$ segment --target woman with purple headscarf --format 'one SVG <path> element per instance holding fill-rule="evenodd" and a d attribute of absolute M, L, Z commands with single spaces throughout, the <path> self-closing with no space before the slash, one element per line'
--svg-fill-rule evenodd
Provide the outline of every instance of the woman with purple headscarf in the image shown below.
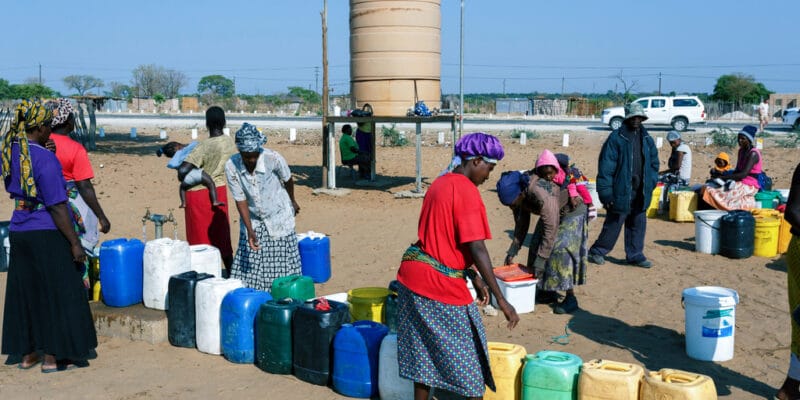
<path fill-rule="evenodd" d="M 298 246 L 295 230 L 295 215 L 301 210 L 294 197 L 294 184 L 291 172 L 284 158 L 276 152 L 262 147 L 268 140 L 255 126 L 245 122 L 235 135 L 235 142 L 239 153 L 231 156 L 224 166 L 228 185 L 240 216 L 240 239 L 231 270 L 231 278 L 241 279 L 247 287 L 265 291 L 269 291 L 274 280 L 280 277 L 301 274 L 301 267 Z"/>
<path fill-rule="evenodd" d="M 398 290 L 398 350 L 400 375 L 415 382 L 415 399 L 427 399 L 431 388 L 441 388 L 469 398 L 482 398 L 486 386 L 494 390 L 494 383 L 488 361 L 488 353 L 484 329 L 478 308 L 466 285 L 466 278 L 470 278 L 477 292 L 479 304 L 486 305 L 490 290 L 512 330 L 520 319 L 498 287 L 484 241 L 491 238 L 485 207 L 477 187 L 487 180 L 495 165 L 504 155 L 502 146 L 495 137 L 482 133 L 472 133 L 461 138 L 454 149 L 462 161 L 459 168 L 436 179 L 429 188 L 423 202 L 418 225 L 418 240 L 404 253 L 397 277 L 400 284 Z"/>

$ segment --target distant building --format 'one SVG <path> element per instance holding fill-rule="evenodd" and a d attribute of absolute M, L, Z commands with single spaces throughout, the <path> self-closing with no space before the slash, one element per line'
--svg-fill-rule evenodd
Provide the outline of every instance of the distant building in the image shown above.
<path fill-rule="evenodd" d="M 533 110 L 533 103 L 531 99 L 523 98 L 501 98 L 495 100 L 495 110 L 497 114 L 531 115 Z"/>
<path fill-rule="evenodd" d="M 783 110 L 790 108 L 796 107 L 800 107 L 800 94 L 796 93 L 792 94 L 780 93 L 772 93 L 768 99 L 768 103 L 772 112 L 774 116 L 780 117 Z"/>

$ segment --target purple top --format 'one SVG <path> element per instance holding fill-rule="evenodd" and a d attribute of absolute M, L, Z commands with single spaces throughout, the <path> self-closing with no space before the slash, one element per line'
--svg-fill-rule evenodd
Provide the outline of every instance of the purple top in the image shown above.
<path fill-rule="evenodd" d="M 11 170 L 9 175 L 4 180 L 6 190 L 12 199 L 21 199 L 45 206 L 32 210 L 15 210 L 12 215 L 9 228 L 10 231 L 54 230 L 57 228 L 49 212 L 45 207 L 67 202 L 66 183 L 63 177 L 61 166 L 54 153 L 35 143 L 29 141 L 29 148 L 34 179 L 37 190 L 37 195 L 35 199 L 25 197 L 20 184 L 19 145 L 15 142 L 12 146 L 12 153 L 10 166 Z"/>

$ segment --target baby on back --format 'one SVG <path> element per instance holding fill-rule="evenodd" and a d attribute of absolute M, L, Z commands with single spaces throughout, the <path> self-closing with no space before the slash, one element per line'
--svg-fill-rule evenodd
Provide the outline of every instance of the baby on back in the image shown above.
<path fill-rule="evenodd" d="M 206 172 L 199 168 L 194 168 L 185 176 L 179 187 L 180 208 L 185 208 L 185 191 L 197 185 L 201 184 L 209 190 L 209 194 L 212 206 L 222 206 L 226 204 L 217 200 L 216 187 L 212 179 Z M 156 151 L 157 156 L 161 157 L 163 155 L 171 158 L 166 167 L 177 170 L 186 158 L 196 146 L 198 142 L 194 141 L 187 145 L 176 142 L 168 142 Z"/>

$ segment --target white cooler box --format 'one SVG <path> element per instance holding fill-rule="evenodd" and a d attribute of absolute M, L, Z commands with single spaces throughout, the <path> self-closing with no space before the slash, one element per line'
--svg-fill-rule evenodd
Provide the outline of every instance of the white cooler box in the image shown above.
<path fill-rule="evenodd" d="M 529 313 L 534 311 L 537 279 L 529 279 L 513 281 L 505 281 L 497 279 L 498 286 L 506 299 L 515 309 L 518 314 L 525 313 Z M 498 307 L 496 300 L 493 296 L 492 302 L 495 307 Z"/>

